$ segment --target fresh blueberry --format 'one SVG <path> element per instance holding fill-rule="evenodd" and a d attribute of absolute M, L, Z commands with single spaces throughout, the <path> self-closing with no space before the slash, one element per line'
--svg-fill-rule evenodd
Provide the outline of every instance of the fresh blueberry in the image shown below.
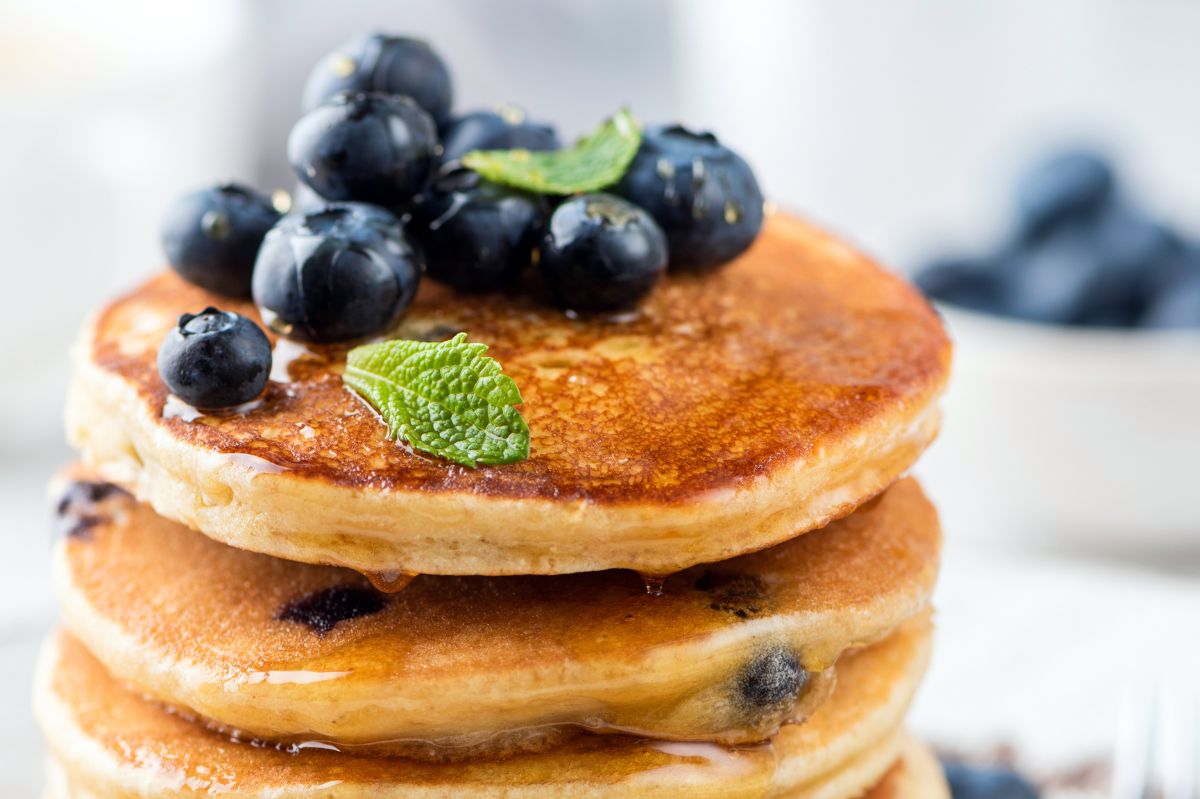
<path fill-rule="evenodd" d="M 462 291 L 488 291 L 502 287 L 530 265 L 532 252 L 547 215 L 546 201 L 542 197 L 487 181 L 474 172 L 459 167 L 438 177 L 415 205 L 409 231 L 422 247 L 428 276 Z"/>
<path fill-rule="evenodd" d="M 993 313 L 1003 313 L 1007 300 L 1007 263 L 999 258 L 976 258 L 950 257 L 931 261 L 919 269 L 914 276 L 914 281 L 926 296 L 937 301 L 974 310 Z"/>
<path fill-rule="evenodd" d="M 191 405 L 203 409 L 227 408 L 248 402 L 258 396 L 266 385 L 272 362 L 271 346 L 265 334 L 255 323 L 243 316 L 209 307 L 197 314 L 184 314 L 164 339 L 159 349 L 157 359 L 160 376 L 170 391 Z"/>
<path fill-rule="evenodd" d="M 285 216 L 266 237 L 256 262 L 253 278 L 253 296 L 269 328 L 290 338 L 321 343 L 352 340 L 384 331 L 394 325 L 412 301 L 420 278 L 421 263 L 396 217 L 382 208 L 358 203 L 332 204 L 314 212 Z"/>
<path fill-rule="evenodd" d="M 355 37 L 321 60 L 310 75 L 304 91 L 304 110 L 316 109 L 342 91 L 383 93 L 410 97 L 430 114 L 440 126 L 448 120 L 452 103 L 453 91 L 451 76 L 445 63 L 423 40 L 375 33 Z"/>
<path fill-rule="evenodd" d="M 1200 273 L 1179 277 L 1175 282 L 1164 287 L 1157 297 L 1152 300 L 1139 322 L 1139 326 L 1155 329 L 1193 329 L 1200 330 Z"/>
<path fill-rule="evenodd" d="M 511 107 L 504 107 L 496 111 L 478 111 L 461 115 L 451 120 L 442 137 L 442 162 L 458 159 L 472 150 L 523 149 L 534 151 L 556 150 L 562 145 L 553 126 L 529 121 L 522 110 Z"/>
<path fill-rule="evenodd" d="M 667 243 L 663 232 L 646 211 L 621 198 L 605 194 L 586 194 L 566 200 L 554 211 L 541 239 L 540 268 L 559 304 L 566 309 L 581 311 L 612 311 L 632 308 L 649 292 L 665 270 L 667 261 Z"/>
<path fill-rule="evenodd" d="M 309 112 L 295 124 L 288 139 L 288 158 L 299 178 L 321 196 L 334 201 L 361 201 L 396 208 L 406 205 L 424 187 L 440 148 L 432 118 L 410 99 L 385 94 L 340 94 Z"/>
<path fill-rule="evenodd" d="M 1086 216 L 1103 208 L 1115 195 L 1116 179 L 1111 165 L 1102 154 L 1086 149 L 1070 149 L 1055 153 L 1034 165 L 1018 182 L 1016 193 L 1021 236 L 1026 239 L 1037 238 L 1065 220 Z"/>
<path fill-rule="evenodd" d="M 945 762 L 944 769 L 953 799 L 1039 799 L 1039 792 L 1031 783 L 1009 769 L 994 767 L 977 767 L 955 762 Z"/>
<path fill-rule="evenodd" d="M 1079 317 L 1071 321 L 1084 325 L 1132 326 L 1144 312 L 1148 298 L 1147 283 L 1185 249 L 1182 240 L 1167 227 L 1132 209 L 1113 206 L 1102 211 L 1091 225 L 1090 237 L 1100 266 L 1085 289 L 1085 305 Z"/>
<path fill-rule="evenodd" d="M 1006 308 L 1007 314 L 1025 320 L 1056 324 L 1074 324 L 1079 322 L 1088 309 L 1089 290 L 1101 280 L 1104 268 L 1091 232 L 1080 227 L 1054 231 L 1049 238 L 1011 253 Z"/>
<path fill-rule="evenodd" d="M 250 279 L 255 257 L 265 234 L 278 220 L 280 215 L 268 196 L 237 184 L 226 184 L 201 190 L 181 197 L 170 206 L 161 230 L 162 244 L 171 267 L 189 282 L 223 295 L 234 297 L 249 297 Z"/>
<path fill-rule="evenodd" d="M 614 192 L 646 209 L 665 233 L 669 245 L 670 265 L 673 270 L 703 271 L 712 269 L 732 259 L 748 248 L 760 231 L 763 221 L 763 196 L 751 169 L 741 157 L 723 145 L 710 133 L 696 133 L 678 125 L 646 127 L 639 151 Z"/>

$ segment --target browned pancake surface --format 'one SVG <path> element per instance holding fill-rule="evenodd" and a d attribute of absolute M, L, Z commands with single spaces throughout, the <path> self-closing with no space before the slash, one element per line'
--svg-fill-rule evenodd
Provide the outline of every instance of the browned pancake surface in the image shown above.
<path fill-rule="evenodd" d="M 633 320 L 574 320 L 528 296 L 463 296 L 426 279 L 400 334 L 438 340 L 462 329 L 485 344 L 520 386 L 525 402 L 521 410 L 532 430 L 532 455 L 523 463 L 474 470 L 419 456 L 385 439 L 380 419 L 342 386 L 343 349 L 327 348 L 292 363 L 290 383 L 270 382 L 263 403 L 247 413 L 189 421 L 159 417 L 158 423 L 184 441 L 218 452 L 254 454 L 295 474 L 350 487 L 458 492 L 506 498 L 581 499 L 599 503 L 673 503 L 715 488 L 739 487 L 788 463 L 814 458 L 888 415 L 926 405 L 945 381 L 950 345 L 933 310 L 911 287 L 821 232 L 795 219 L 773 214 L 751 251 L 711 277 L 669 276 Z M 168 397 L 155 363 L 156 348 L 177 315 L 214 305 L 259 319 L 253 306 L 213 295 L 165 273 L 105 309 L 97 321 L 91 354 L 96 365 L 129 381 L 156 416 Z"/>
<path fill-rule="evenodd" d="M 161 517 L 123 493 L 76 512 L 95 522 L 62 541 L 56 570 L 66 622 L 116 673 L 163 700 L 263 737 L 289 739 L 316 737 L 356 743 L 441 738 L 562 724 L 636 730 L 655 736 L 740 742 L 761 740 L 796 713 L 796 695 L 765 695 L 754 680 L 772 681 L 775 672 L 754 675 L 755 665 L 791 658 L 814 674 L 832 666 L 843 649 L 878 639 L 925 606 L 936 579 L 940 534 L 936 514 L 914 480 L 906 478 L 844 520 L 765 551 L 675 574 L 666 581 L 662 596 L 648 596 L 636 574 L 620 571 L 537 577 L 418 577 L 399 594 L 379 595 L 370 612 L 318 630 L 285 611 L 329 590 L 370 591 L 366 579 L 350 570 L 301 564 L 230 548 Z M 296 675 L 333 675 L 304 681 Z"/>

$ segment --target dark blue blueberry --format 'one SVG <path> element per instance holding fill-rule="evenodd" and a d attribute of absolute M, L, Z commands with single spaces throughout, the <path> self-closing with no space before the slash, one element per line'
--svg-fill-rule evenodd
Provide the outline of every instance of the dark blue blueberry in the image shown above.
<path fill-rule="evenodd" d="M 321 196 L 334 201 L 362 201 L 395 208 L 406 206 L 423 187 L 432 170 L 439 146 L 432 118 L 410 99 L 385 94 L 340 94 L 309 112 L 295 124 L 288 139 L 288 158 L 299 178 Z"/>
<path fill-rule="evenodd" d="M 994 767 L 977 767 L 955 762 L 945 762 L 944 769 L 953 799 L 1039 799 L 1039 792 L 1031 783 L 1009 769 Z"/>
<path fill-rule="evenodd" d="M 737 703 L 746 710 L 749 716 L 776 710 L 780 707 L 793 704 L 810 676 L 802 667 L 796 652 L 787 646 L 775 645 L 757 654 L 737 675 Z"/>
<path fill-rule="evenodd" d="M 360 203 L 341 203 L 304 214 L 288 215 L 268 234 L 259 253 L 253 276 L 253 296 L 269 328 L 287 337 L 311 342 L 332 342 L 352 340 L 385 331 L 395 324 L 410 304 L 418 286 L 421 265 L 417 254 L 404 234 L 399 219 L 385 209 Z"/>
<path fill-rule="evenodd" d="M 271 346 L 264 332 L 252 321 L 238 314 L 209 307 L 197 314 L 184 314 L 164 339 L 159 349 L 157 359 L 160 376 L 170 391 L 188 403 L 200 409 L 227 408 L 245 403 L 258 396 L 266 385 L 272 362 Z"/>
<path fill-rule="evenodd" d="M 1021 235 L 1024 239 L 1038 238 L 1063 221 L 1089 215 L 1100 210 L 1114 197 L 1116 181 L 1112 167 L 1103 155 L 1087 149 L 1070 149 L 1055 153 L 1034 165 L 1018 182 L 1016 194 Z"/>
<path fill-rule="evenodd" d="M 1171 230 L 1142 214 L 1127 208 L 1113 206 L 1101 212 L 1090 225 L 1092 241 L 1099 267 L 1085 289 L 1085 306 L 1079 316 L 1071 321 L 1083 325 L 1132 326 L 1143 313 L 1148 299 L 1147 284 L 1184 250 L 1184 245 Z"/>
<path fill-rule="evenodd" d="M 708 271 L 727 262 L 747 249 L 759 233 L 763 222 L 763 196 L 751 169 L 741 157 L 723 145 L 710 133 L 695 133 L 677 125 L 646 127 L 638 154 L 613 192 L 642 207 L 653 216 L 667 237 L 672 270 Z"/>
<path fill-rule="evenodd" d="M 1089 289 L 1100 281 L 1104 268 L 1091 230 L 1076 226 L 1055 231 L 1051 236 L 1032 245 L 1016 250 L 1008 254 L 1007 288 L 1005 314 L 1021 319 L 1056 324 L 1077 324 L 1088 309 Z"/>
<path fill-rule="evenodd" d="M 532 252 L 549 210 L 543 197 L 486 181 L 475 172 L 460 168 L 441 175 L 415 205 L 409 231 L 422 247 L 428 276 L 463 291 L 487 291 L 502 287 L 530 265 Z"/>
<path fill-rule="evenodd" d="M 303 106 L 306 111 L 316 108 L 343 91 L 383 93 L 410 97 L 430 114 L 440 126 L 448 120 L 453 98 L 452 80 L 446 64 L 423 40 L 374 33 L 355 37 L 322 59 L 311 73 L 305 88 Z"/>
<path fill-rule="evenodd" d="M 934 260 L 921 267 L 914 275 L 914 282 L 927 297 L 942 302 L 974 310 L 993 313 L 1002 313 L 1006 305 L 1008 287 L 1006 269 L 1009 265 L 1000 258 L 977 258 L 951 257 Z"/>
<path fill-rule="evenodd" d="M 226 184 L 201 190 L 181 197 L 170 206 L 162 225 L 161 240 L 168 261 L 173 269 L 189 282 L 227 296 L 244 298 L 250 296 L 250 279 L 256 254 L 264 236 L 281 216 L 268 196 L 237 184 Z"/>
<path fill-rule="evenodd" d="M 587 194 L 565 200 L 554 212 L 541 238 L 540 269 L 560 306 L 566 309 L 580 311 L 611 311 L 631 309 L 651 290 L 666 268 L 667 246 L 664 234 L 646 211 L 620 198 L 605 194 Z"/>
<path fill-rule="evenodd" d="M 276 620 L 302 623 L 321 636 L 330 632 L 341 622 L 376 613 L 384 609 L 388 601 L 383 595 L 373 589 L 356 585 L 342 585 L 320 590 L 287 604 L 278 610 L 275 616 Z"/>
<path fill-rule="evenodd" d="M 1157 329 L 1193 329 L 1200 330 L 1200 273 L 1180 277 L 1175 282 L 1165 286 L 1149 304 L 1145 312 L 1139 321 L 1140 326 Z"/>
<path fill-rule="evenodd" d="M 473 150 L 522 149 L 533 151 L 559 150 L 561 143 L 553 126 L 528 120 L 520 109 L 506 107 L 496 111 L 478 111 L 461 115 L 451 120 L 442 137 L 443 162 L 454 160 Z"/>

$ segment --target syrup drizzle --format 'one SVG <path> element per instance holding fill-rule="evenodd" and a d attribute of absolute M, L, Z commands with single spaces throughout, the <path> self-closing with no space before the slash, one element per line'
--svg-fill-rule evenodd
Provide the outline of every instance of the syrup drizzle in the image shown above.
<path fill-rule="evenodd" d="M 364 576 L 368 579 L 376 590 L 385 593 L 398 593 L 404 589 L 419 575 L 415 572 L 399 571 L 387 571 L 385 572 L 363 572 Z"/>
<path fill-rule="evenodd" d="M 663 596 L 665 581 L 669 575 L 663 574 L 644 573 L 639 571 L 638 573 L 644 584 L 647 595 L 657 597 Z"/>

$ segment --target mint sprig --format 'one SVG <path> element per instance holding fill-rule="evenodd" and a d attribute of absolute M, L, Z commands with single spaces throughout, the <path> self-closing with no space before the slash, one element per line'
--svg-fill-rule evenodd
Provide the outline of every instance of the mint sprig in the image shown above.
<path fill-rule="evenodd" d="M 495 360 L 484 355 L 487 345 L 466 341 L 466 333 L 459 333 L 446 342 L 392 340 L 360 346 L 349 351 L 343 379 L 345 384 L 373 407 L 387 424 L 390 438 L 402 439 L 414 448 L 473 468 L 480 464 L 502 464 L 525 460 L 529 457 L 530 437 L 528 426 L 514 405 L 523 402 L 518 387 Z"/>
<path fill-rule="evenodd" d="M 560 195 L 594 191 L 610 186 L 621 178 L 636 154 L 641 141 L 641 128 L 628 110 L 622 109 L 571 147 L 554 151 L 534 152 L 522 149 L 513 150 L 471 151 L 463 157 L 462 164 L 491 181 L 538 193 Z"/>

